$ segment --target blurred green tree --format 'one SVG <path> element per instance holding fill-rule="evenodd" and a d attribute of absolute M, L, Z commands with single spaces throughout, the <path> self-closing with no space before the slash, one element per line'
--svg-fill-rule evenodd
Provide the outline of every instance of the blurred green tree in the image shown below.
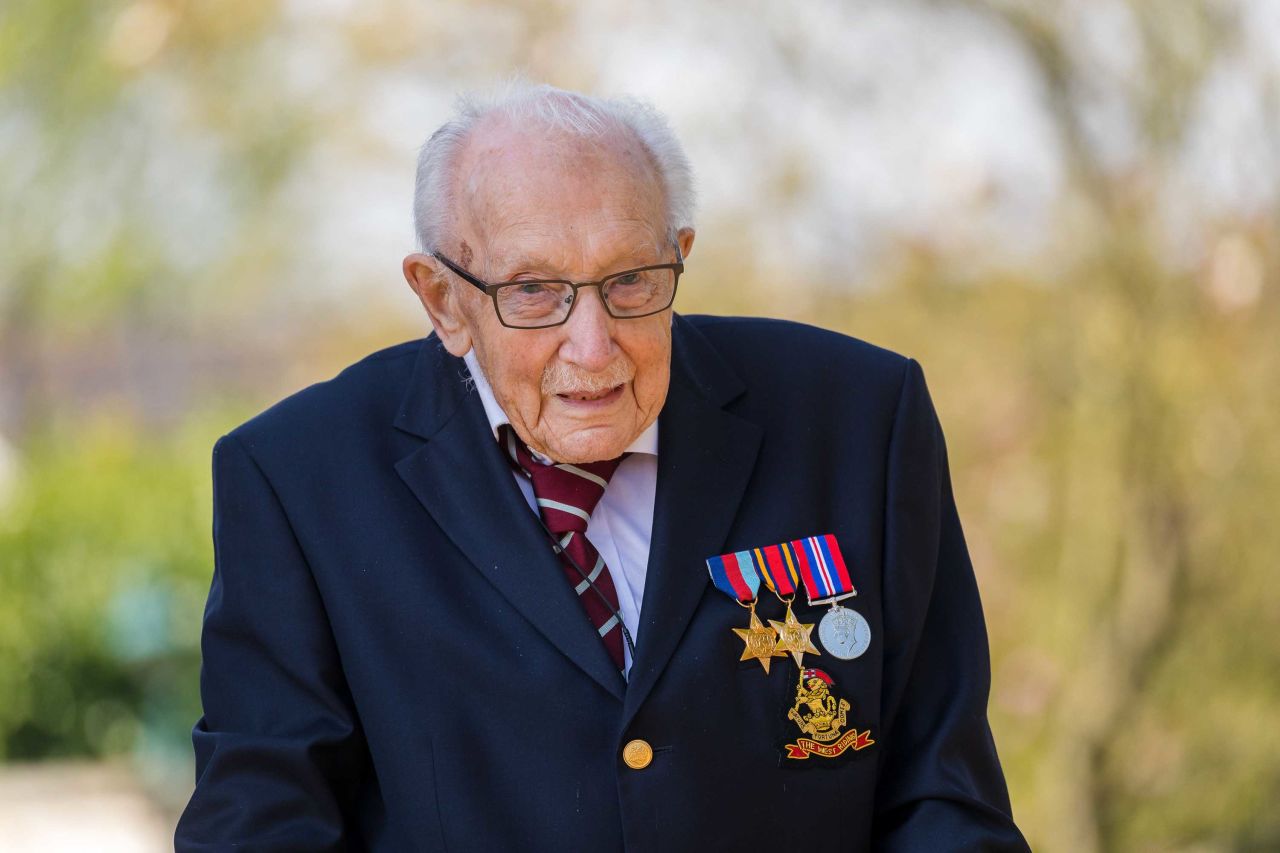
<path fill-rule="evenodd" d="M 280 25 L 277 3 L 236 0 L 214 4 L 140 0 L 128 3 L 81 0 L 14 0 L 0 8 L 0 206 L 7 213 L 0 234 L 0 362 L 5 380 L 5 431 L 16 439 L 56 416 L 54 363 L 58 354 L 99 345 L 107 332 L 132 334 L 136 345 L 165 336 L 184 340 L 226 318 L 226 305 L 245 306 L 265 295 L 287 252 L 287 229 L 273 220 L 277 200 L 311 136 L 312 106 L 288 98 L 280 86 L 262 85 Z"/>
<path fill-rule="evenodd" d="M 198 715 L 198 620 L 210 575 L 209 453 L 214 439 L 250 407 L 217 402 L 244 390 L 225 354 L 241 344 L 232 336 L 208 346 L 267 296 L 288 252 L 288 228 L 275 220 L 280 199 L 311 135 L 312 106 L 262 82 L 283 20 L 276 2 L 92 2 L 88 0 L 16 0 L 0 5 L 0 371 L 0 660 L 0 761 L 132 752 L 157 756 L 148 768 L 183 768 L 176 796 L 189 781 L 189 728 Z M 225 385 L 197 401 L 189 388 L 202 358 Z"/>

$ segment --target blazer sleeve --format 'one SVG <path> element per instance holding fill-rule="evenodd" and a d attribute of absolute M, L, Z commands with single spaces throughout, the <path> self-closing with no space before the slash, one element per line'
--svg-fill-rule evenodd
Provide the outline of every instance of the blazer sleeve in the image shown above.
<path fill-rule="evenodd" d="M 990 666 L 986 631 L 976 583 L 952 493 L 944 438 L 918 362 L 908 359 L 888 450 L 883 616 L 886 641 L 882 719 L 883 751 L 874 825 L 876 851 L 1025 851 L 1030 849 L 1013 822 L 1007 790 L 987 718 Z"/>
<path fill-rule="evenodd" d="M 344 829 L 354 790 L 368 761 L 320 594 L 276 492 L 242 442 L 230 434 L 219 439 L 213 450 L 213 504 L 214 574 L 203 622 L 201 688 L 204 715 L 192 730 L 196 759 L 196 788 L 176 828 L 176 851 L 222 850 L 233 847 L 257 850 L 340 850 L 348 845 Z"/>

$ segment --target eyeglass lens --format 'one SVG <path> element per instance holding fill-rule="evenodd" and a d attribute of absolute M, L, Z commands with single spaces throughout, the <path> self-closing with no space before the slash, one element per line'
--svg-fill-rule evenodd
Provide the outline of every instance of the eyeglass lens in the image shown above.
<path fill-rule="evenodd" d="M 495 300 L 501 320 L 509 325 L 534 327 L 559 323 L 567 317 L 574 301 L 574 288 L 570 283 L 562 281 L 535 281 L 505 285 L 496 291 Z M 629 272 L 609 277 L 600 284 L 601 297 L 614 317 L 639 316 L 664 309 L 672 301 L 677 276 L 673 269 L 654 269 Z"/>

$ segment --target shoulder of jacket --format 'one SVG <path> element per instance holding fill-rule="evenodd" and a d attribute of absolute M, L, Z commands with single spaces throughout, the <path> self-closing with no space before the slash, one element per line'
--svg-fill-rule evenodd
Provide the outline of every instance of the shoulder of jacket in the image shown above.
<path fill-rule="evenodd" d="M 343 431 L 342 427 L 353 421 L 391 423 L 407 382 L 412 373 L 417 356 L 426 339 L 418 338 L 372 352 L 344 368 L 331 378 L 314 383 L 287 396 L 230 430 L 229 434 L 251 447 L 264 443 L 295 442 Z"/>
<path fill-rule="evenodd" d="M 800 367 L 809 375 L 840 374 L 885 382 L 896 388 L 900 387 L 911 359 L 905 355 L 856 337 L 800 322 L 770 318 L 702 315 L 683 315 L 686 319 L 748 383 L 753 375 L 768 375 L 780 370 L 794 371 Z"/>

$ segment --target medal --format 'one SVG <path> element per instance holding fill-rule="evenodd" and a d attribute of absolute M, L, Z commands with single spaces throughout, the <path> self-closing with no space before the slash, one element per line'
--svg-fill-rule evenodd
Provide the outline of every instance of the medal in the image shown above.
<path fill-rule="evenodd" d="M 814 625 L 799 622 L 794 616 L 791 605 L 796 593 L 799 577 L 795 561 L 785 551 L 783 546 L 774 545 L 753 550 L 753 558 L 767 587 L 787 607 L 783 622 L 770 620 L 770 624 L 777 633 L 778 637 L 774 650 L 775 654 L 792 654 L 798 668 L 802 668 L 802 657 L 805 652 L 821 654 L 810 638 Z"/>
<path fill-rule="evenodd" d="M 857 612 L 841 606 L 833 604 L 831 609 L 820 620 L 818 628 L 819 637 L 824 648 L 835 657 L 846 660 L 857 658 L 866 651 L 870 643 L 870 627 L 866 619 Z"/>
<path fill-rule="evenodd" d="M 811 636 L 816 625 L 798 621 L 791 607 L 800 586 L 805 588 L 810 605 L 831 604 L 817 626 L 822 645 L 831 656 L 847 661 L 865 653 L 871 641 L 870 625 L 862 615 L 836 602 L 857 594 L 834 536 L 827 534 L 708 558 L 706 562 L 714 586 L 750 612 L 748 627 L 731 629 L 745 644 L 740 660 L 757 659 L 768 674 L 772 656 L 792 655 L 799 673 L 794 702 L 785 717 L 800 729 L 793 743 L 784 742 L 784 759 L 805 760 L 813 756 L 834 759 L 848 752 L 856 752 L 874 744 L 870 728 L 860 731 L 856 725 L 848 727 L 851 702 L 835 693 L 835 681 L 825 670 L 804 667 L 803 654 L 821 655 Z M 770 620 L 767 628 L 755 613 L 761 580 L 786 607 L 783 621 Z"/>
<path fill-rule="evenodd" d="M 775 653 L 774 627 L 765 627 L 755 613 L 755 602 L 750 604 L 750 620 L 747 629 L 732 629 L 746 644 L 740 660 L 758 659 L 767 675 L 769 671 L 772 657 Z M 777 624 L 771 620 L 771 625 Z"/>
<path fill-rule="evenodd" d="M 802 657 L 805 652 L 820 654 L 819 650 L 813 644 L 810 636 L 814 628 L 813 624 L 804 624 L 797 621 L 788 605 L 785 621 L 781 622 L 770 620 L 770 624 L 777 633 L 778 637 L 774 650 L 775 654 L 791 653 L 798 667 L 802 667 Z"/>
<path fill-rule="evenodd" d="M 784 548 L 795 559 L 810 605 L 830 603 L 831 607 L 819 623 L 819 638 L 827 651 L 835 657 L 846 660 L 856 658 L 865 653 L 871 642 L 871 631 L 868 621 L 858 612 L 836 604 L 841 600 L 857 595 L 837 541 L 831 533 L 789 542 Z"/>
<path fill-rule="evenodd" d="M 758 659 L 767 675 L 771 661 L 775 653 L 775 628 L 764 626 L 755 613 L 756 600 L 760 583 L 760 577 L 749 552 L 739 552 L 708 558 L 706 562 L 713 585 L 736 602 L 751 611 L 747 628 L 731 630 L 746 643 L 740 660 Z"/>

